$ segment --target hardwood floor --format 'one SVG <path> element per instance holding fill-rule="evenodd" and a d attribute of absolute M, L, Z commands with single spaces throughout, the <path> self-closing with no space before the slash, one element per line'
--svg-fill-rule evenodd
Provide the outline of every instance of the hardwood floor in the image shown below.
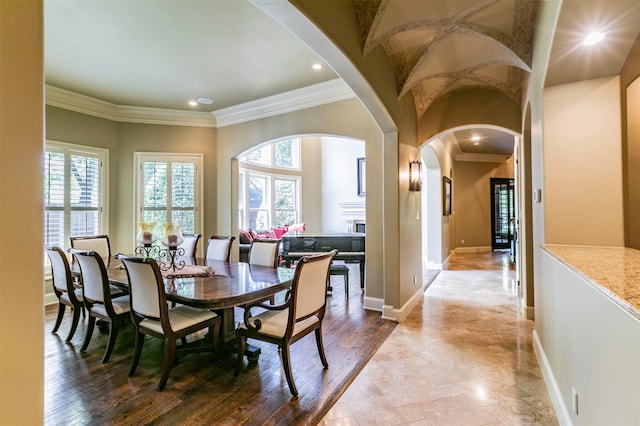
<path fill-rule="evenodd" d="M 57 334 L 50 334 L 55 318 L 54 309 L 47 309 L 45 328 L 45 408 L 44 421 L 45 425 L 96 424 L 104 425 L 189 424 L 254 425 L 317 424 L 397 325 L 393 321 L 382 320 L 379 313 L 363 310 L 363 295 L 360 290 L 357 265 L 350 265 L 350 297 L 346 300 L 341 277 L 332 277 L 333 295 L 329 296 L 327 311 L 323 326 L 323 336 L 329 369 L 324 370 L 318 356 L 313 334 L 292 345 L 292 363 L 293 373 L 300 395 L 299 401 L 291 401 L 277 349 L 274 345 L 252 342 L 263 351 L 257 364 L 246 365 L 237 378 L 233 377 L 235 354 L 216 361 L 211 354 L 187 354 L 174 366 L 165 390 L 161 392 L 155 390 L 159 380 L 164 348 L 158 339 L 147 338 L 136 374 L 131 377 L 127 376 L 132 354 L 134 334 L 132 329 L 122 329 L 109 363 L 100 364 L 108 335 L 95 331 L 86 353 L 79 353 L 86 326 L 86 320 L 82 320 L 72 341 L 67 344 L 63 342 L 72 318 L 68 311 Z"/>

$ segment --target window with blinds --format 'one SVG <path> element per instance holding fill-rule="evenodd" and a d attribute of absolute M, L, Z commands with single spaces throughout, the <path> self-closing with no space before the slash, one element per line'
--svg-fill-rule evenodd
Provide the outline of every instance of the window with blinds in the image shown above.
<path fill-rule="evenodd" d="M 69 246 L 69 236 L 93 235 L 106 233 L 106 213 L 104 209 L 107 177 L 105 164 L 107 160 L 108 151 L 100 149 L 51 141 L 47 141 L 44 156 L 44 180 L 43 185 L 44 195 L 44 241 L 45 245 Z"/>
<path fill-rule="evenodd" d="M 202 184 L 202 155 L 194 154 L 174 154 L 136 153 L 137 188 L 136 203 L 136 222 L 155 222 L 159 223 L 174 222 L 181 224 L 182 233 L 201 233 L 200 205 L 202 198 L 201 192 Z"/>

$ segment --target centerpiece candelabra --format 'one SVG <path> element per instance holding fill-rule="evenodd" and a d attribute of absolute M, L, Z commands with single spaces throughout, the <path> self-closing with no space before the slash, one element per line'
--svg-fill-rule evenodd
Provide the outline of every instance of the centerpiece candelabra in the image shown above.
<path fill-rule="evenodd" d="M 163 226 L 164 231 L 160 240 L 161 244 L 167 247 L 167 249 L 159 249 L 159 258 L 166 259 L 159 262 L 160 269 L 164 271 L 171 269 L 175 271 L 183 268 L 185 264 L 184 260 L 176 261 L 180 256 L 184 256 L 185 250 L 179 246 L 183 241 L 183 236 L 181 230 L 181 225 L 177 223 L 165 223 Z"/>
<path fill-rule="evenodd" d="M 155 222 L 138 222 L 138 233 L 136 239 L 140 245 L 135 248 L 135 253 L 140 256 L 147 258 L 151 257 L 156 258 L 159 254 L 160 248 L 153 244 L 158 240 L 157 223 Z"/>

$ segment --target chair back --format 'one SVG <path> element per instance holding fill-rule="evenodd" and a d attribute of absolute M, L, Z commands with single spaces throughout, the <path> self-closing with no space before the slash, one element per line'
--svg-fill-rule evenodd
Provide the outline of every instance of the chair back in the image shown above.
<path fill-rule="evenodd" d="M 129 290 L 132 313 L 138 317 L 159 320 L 163 315 L 162 309 L 167 309 L 166 298 L 163 279 L 159 268 L 155 260 L 151 258 L 125 257 L 119 257 L 123 264 L 126 270 L 129 283 Z"/>
<path fill-rule="evenodd" d="M 184 256 L 189 257 L 196 257 L 197 245 L 200 238 L 202 234 L 183 234 L 183 242 L 177 247 L 184 249 Z"/>
<path fill-rule="evenodd" d="M 232 244 L 236 237 L 230 236 L 218 236 L 214 235 L 209 238 L 207 245 L 206 256 L 205 254 L 206 259 L 229 261 Z"/>
<path fill-rule="evenodd" d="M 278 267 L 278 260 L 281 242 L 279 239 L 256 239 L 252 241 L 249 253 L 249 264 L 256 265 L 274 267 Z"/>
<path fill-rule="evenodd" d="M 47 246 L 45 250 L 50 260 L 52 272 L 52 279 L 54 288 L 61 292 L 65 292 L 69 293 L 69 297 L 75 299 L 74 287 L 69 264 L 67 256 L 61 247 L 53 246 Z"/>
<path fill-rule="evenodd" d="M 332 260 L 338 251 L 334 249 L 330 252 L 318 255 L 305 257 L 301 258 L 296 267 L 290 296 L 291 298 L 292 308 L 289 313 L 289 318 L 290 328 L 294 322 L 305 319 L 316 313 L 321 320 L 324 314 L 324 310 L 326 303 L 326 283 L 329 275 L 329 268 Z"/>
<path fill-rule="evenodd" d="M 81 273 L 81 279 L 83 295 L 84 299 L 96 303 L 107 304 L 110 299 L 110 291 L 107 271 L 101 255 L 97 252 L 93 251 L 86 251 L 74 249 L 69 249 L 79 265 Z"/>
<path fill-rule="evenodd" d="M 93 236 L 82 236 L 70 237 L 70 242 L 71 248 L 83 251 L 93 251 L 98 253 L 102 258 L 108 258 L 111 256 L 110 243 L 108 235 L 95 235 Z"/>

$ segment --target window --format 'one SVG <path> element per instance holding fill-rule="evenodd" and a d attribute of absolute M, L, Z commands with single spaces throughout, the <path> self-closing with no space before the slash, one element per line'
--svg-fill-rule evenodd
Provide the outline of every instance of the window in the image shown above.
<path fill-rule="evenodd" d="M 202 155 L 196 154 L 174 154 L 136 153 L 136 179 L 138 183 L 136 187 L 136 222 L 155 222 L 159 223 L 174 222 L 181 224 L 182 233 L 201 233 L 201 210 L 200 206 L 202 198 Z"/>
<path fill-rule="evenodd" d="M 239 198 L 240 202 L 239 210 L 241 227 L 262 230 L 275 226 L 277 227 L 300 222 L 300 177 L 275 175 L 245 169 L 240 171 L 240 187 L 242 191 Z"/>
<path fill-rule="evenodd" d="M 294 138 L 274 142 L 260 147 L 240 157 L 241 165 L 239 172 L 239 185 L 240 189 L 239 200 L 239 222 L 241 227 L 262 230 L 300 222 L 300 190 L 301 186 L 300 147 L 300 138 Z M 273 173 L 273 169 L 279 169 L 279 174 Z"/>
<path fill-rule="evenodd" d="M 55 245 L 68 248 L 69 237 L 75 236 L 103 234 L 107 233 L 106 194 L 108 150 L 51 141 L 47 141 L 44 156 L 44 180 L 43 184 L 44 212 L 44 245 Z"/>
<path fill-rule="evenodd" d="M 300 138 L 293 138 L 279 141 L 266 145 L 252 151 L 248 154 L 240 158 L 240 161 L 266 167 L 283 169 L 300 170 Z"/>

